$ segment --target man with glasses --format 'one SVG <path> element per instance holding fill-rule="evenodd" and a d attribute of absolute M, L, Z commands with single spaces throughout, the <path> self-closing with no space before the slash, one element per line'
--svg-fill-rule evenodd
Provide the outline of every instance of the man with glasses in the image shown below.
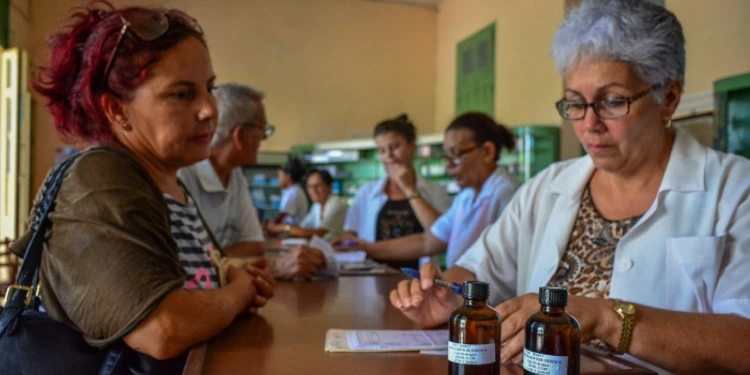
<path fill-rule="evenodd" d="M 262 93 L 250 87 L 237 84 L 224 84 L 215 88 L 213 92 L 218 108 L 218 124 L 211 143 L 211 153 L 209 158 L 179 171 L 179 176 L 190 193 L 225 255 L 236 257 L 251 257 L 264 255 L 264 235 L 257 211 L 250 197 L 248 184 L 242 171 L 243 166 L 256 165 L 260 143 L 274 133 L 275 127 L 267 123 Z M 269 260 L 269 270 L 278 279 L 308 278 L 325 265 L 325 258 L 319 250 L 302 245 L 281 257 Z"/>

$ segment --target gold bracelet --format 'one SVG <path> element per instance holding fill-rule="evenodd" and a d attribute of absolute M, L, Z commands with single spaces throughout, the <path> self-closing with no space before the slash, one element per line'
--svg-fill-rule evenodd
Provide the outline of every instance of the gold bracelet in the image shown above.
<path fill-rule="evenodd" d="M 612 299 L 615 303 L 614 310 L 622 322 L 622 325 L 620 339 L 616 348 L 607 345 L 609 350 L 614 354 L 621 355 L 626 353 L 630 346 L 632 340 L 633 328 L 635 323 L 636 309 L 633 304 L 617 299 Z"/>

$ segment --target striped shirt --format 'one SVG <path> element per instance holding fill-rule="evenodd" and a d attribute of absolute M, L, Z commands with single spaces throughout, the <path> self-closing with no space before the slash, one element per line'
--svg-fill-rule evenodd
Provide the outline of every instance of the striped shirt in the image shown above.
<path fill-rule="evenodd" d="M 189 195 L 186 206 L 164 192 L 164 197 L 169 208 L 171 233 L 177 245 L 179 261 L 188 275 L 184 285 L 185 289 L 215 289 L 219 287 L 219 280 L 216 270 L 211 261 L 210 254 L 213 248 L 210 238 L 200 218 L 196 205 Z"/>

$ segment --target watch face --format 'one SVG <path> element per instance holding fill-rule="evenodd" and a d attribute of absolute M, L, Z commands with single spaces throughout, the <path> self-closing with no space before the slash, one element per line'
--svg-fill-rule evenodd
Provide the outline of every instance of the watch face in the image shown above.
<path fill-rule="evenodd" d="M 619 302 L 617 306 L 617 309 L 623 313 L 625 315 L 631 315 L 635 314 L 635 308 L 632 304 L 623 302 Z"/>

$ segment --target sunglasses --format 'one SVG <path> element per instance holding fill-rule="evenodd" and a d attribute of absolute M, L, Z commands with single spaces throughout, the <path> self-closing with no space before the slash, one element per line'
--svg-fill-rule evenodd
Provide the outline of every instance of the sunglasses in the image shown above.
<path fill-rule="evenodd" d="M 120 18 L 123 24 L 114 48 L 110 56 L 105 69 L 104 78 L 108 77 L 115 57 L 124 35 L 129 30 L 141 40 L 147 42 L 153 41 L 164 35 L 170 29 L 170 21 L 179 23 L 191 29 L 200 35 L 203 35 L 203 31 L 195 19 L 180 10 L 174 9 L 164 12 L 146 9 L 134 9 L 121 14 Z"/>

